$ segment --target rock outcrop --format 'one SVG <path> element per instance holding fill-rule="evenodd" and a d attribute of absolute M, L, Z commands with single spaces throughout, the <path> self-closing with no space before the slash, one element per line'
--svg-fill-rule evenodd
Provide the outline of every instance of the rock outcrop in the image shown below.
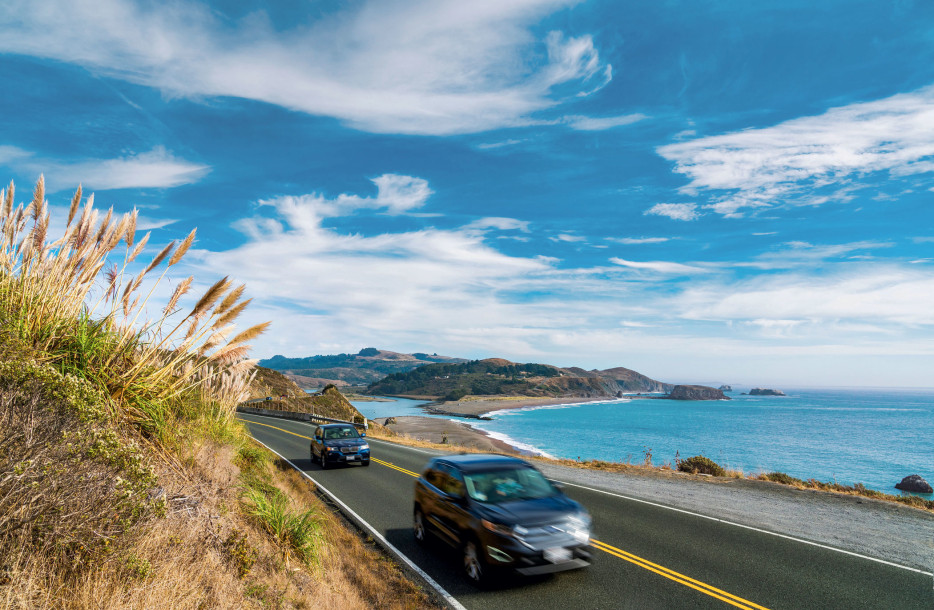
<path fill-rule="evenodd" d="M 732 392 L 733 390 L 731 386 L 726 384 L 719 386 L 719 390 L 723 391 L 724 392 Z"/>
<path fill-rule="evenodd" d="M 768 396 L 785 396 L 784 392 L 780 390 L 769 389 L 759 388 L 754 388 L 750 390 L 749 395 Z"/>
<path fill-rule="evenodd" d="M 723 391 L 711 387 L 696 385 L 676 385 L 667 398 L 675 400 L 729 400 L 730 398 L 724 395 Z"/>
<path fill-rule="evenodd" d="M 917 474 L 914 474 L 904 477 L 901 482 L 896 484 L 894 488 L 904 491 L 919 493 L 934 493 L 934 489 L 924 478 Z"/>

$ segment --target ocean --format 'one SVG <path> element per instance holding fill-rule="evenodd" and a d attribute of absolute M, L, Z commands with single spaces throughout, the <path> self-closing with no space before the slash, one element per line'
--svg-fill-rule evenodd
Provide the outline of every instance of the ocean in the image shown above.
<path fill-rule="evenodd" d="M 735 388 L 729 401 L 676 401 L 660 399 L 632 399 L 492 412 L 493 421 L 462 420 L 526 451 L 561 458 L 643 463 L 648 456 L 654 465 L 674 464 L 675 457 L 706 456 L 727 469 L 742 470 L 745 474 L 779 471 L 795 477 L 850 485 L 858 483 L 886 493 L 898 493 L 893 484 L 915 472 L 934 484 L 934 389 L 785 389 L 785 397 L 741 395 L 749 388 Z M 424 415 L 419 408 L 421 401 L 400 401 L 396 403 L 353 402 L 368 418 L 395 415 Z"/>

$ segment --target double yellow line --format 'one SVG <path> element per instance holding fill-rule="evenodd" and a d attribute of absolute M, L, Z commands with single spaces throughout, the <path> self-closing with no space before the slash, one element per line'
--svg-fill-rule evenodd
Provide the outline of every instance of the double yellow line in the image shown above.
<path fill-rule="evenodd" d="M 736 607 L 746 609 L 769 610 L 764 607 L 689 577 L 667 568 L 595 539 L 589 540 L 595 548 L 622 559 L 688 587 L 721 600 Z"/>
<path fill-rule="evenodd" d="M 725 602 L 733 606 L 747 610 L 769 610 L 764 607 L 674 571 L 598 540 L 589 539 L 595 548 L 678 583 Z M 371 457 L 371 461 L 416 478 L 420 476 L 418 473 L 379 459 Z M 292 435 L 311 440 L 309 437 L 273 426 L 257 422 L 241 420 L 246 423 L 268 427 Z"/>
<path fill-rule="evenodd" d="M 371 461 L 375 462 L 408 475 L 417 478 L 420 476 L 419 474 L 388 462 L 375 458 L 371 457 Z"/>

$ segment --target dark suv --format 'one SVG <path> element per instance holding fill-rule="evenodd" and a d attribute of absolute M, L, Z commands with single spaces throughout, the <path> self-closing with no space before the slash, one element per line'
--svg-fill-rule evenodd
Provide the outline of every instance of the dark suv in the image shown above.
<path fill-rule="evenodd" d="M 324 469 L 334 464 L 345 463 L 358 463 L 368 467 L 370 460 L 370 449 L 368 444 L 364 439 L 365 434 L 358 433 L 357 429 L 352 424 L 327 424 L 316 427 L 310 446 L 310 458 L 312 462 L 318 461 Z"/>
<path fill-rule="evenodd" d="M 587 566 L 591 557 L 589 545 L 591 518 L 582 506 L 569 498 L 530 464 L 517 458 L 486 454 L 465 454 L 433 458 L 415 484 L 414 517 L 414 537 L 423 543 L 431 532 L 461 552 L 466 577 L 480 585 L 497 569 L 511 569 L 526 575 L 542 574 Z"/>

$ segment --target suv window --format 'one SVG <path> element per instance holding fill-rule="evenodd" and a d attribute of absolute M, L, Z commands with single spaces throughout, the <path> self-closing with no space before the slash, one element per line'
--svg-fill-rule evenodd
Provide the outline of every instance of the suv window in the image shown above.
<path fill-rule="evenodd" d="M 437 470 L 431 469 L 427 469 L 423 474 L 423 476 L 427 482 L 436 487 L 440 488 L 441 482 L 441 478 L 440 474 Z"/>
<path fill-rule="evenodd" d="M 440 482 L 439 489 L 446 493 L 454 496 L 461 497 L 465 495 L 465 490 L 463 478 L 459 471 L 447 464 L 441 464 L 438 468 L 440 475 Z"/>

